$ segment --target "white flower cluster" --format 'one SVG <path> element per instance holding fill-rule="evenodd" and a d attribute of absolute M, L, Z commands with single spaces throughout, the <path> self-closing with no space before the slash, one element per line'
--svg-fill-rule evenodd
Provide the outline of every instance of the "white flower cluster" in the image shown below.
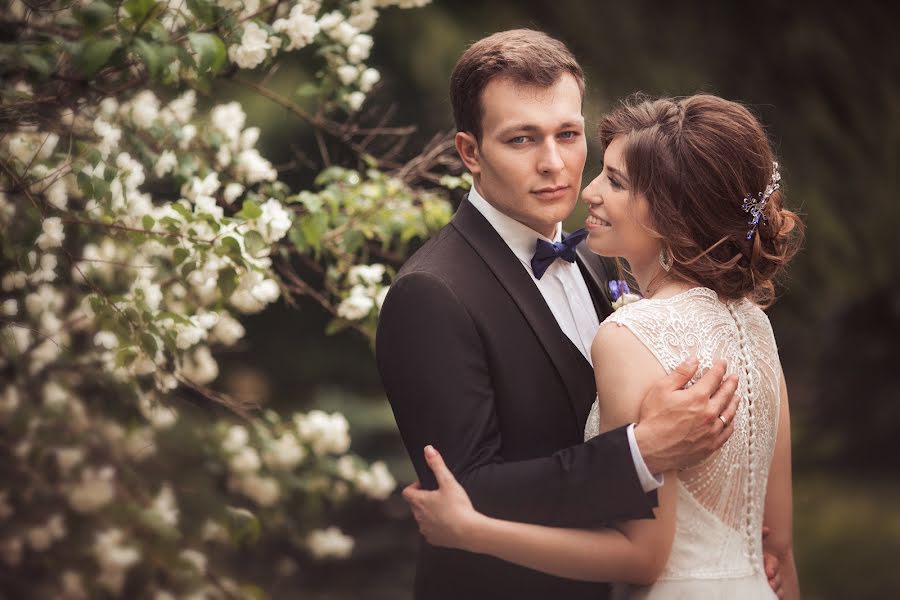
<path fill-rule="evenodd" d="M 396 489 L 396 481 L 383 461 L 377 461 L 372 464 L 369 469 L 361 468 L 352 456 L 342 456 L 336 463 L 337 474 L 350 483 L 354 484 L 358 490 L 373 499 L 384 500 Z"/>
<path fill-rule="evenodd" d="M 351 267 L 347 278 L 352 287 L 348 296 L 338 305 L 337 312 L 339 317 L 352 321 L 358 321 L 368 316 L 376 306 L 380 310 L 388 291 L 388 286 L 383 286 L 382 281 L 386 272 L 384 264 L 375 264 L 371 265 L 358 265 Z"/>
<path fill-rule="evenodd" d="M 332 526 L 327 528 L 313 531 L 308 534 L 307 541 L 307 547 L 314 558 L 319 559 L 323 559 L 332 558 L 341 559 L 349 557 L 354 547 L 354 542 L 353 538 L 345 534 L 337 527 Z"/>
<path fill-rule="evenodd" d="M 125 534 L 121 529 L 113 528 L 99 532 L 96 536 L 94 546 L 94 553 L 101 570 L 98 581 L 104 588 L 117 597 L 121 592 L 124 585 L 126 575 L 131 567 L 141 559 L 141 553 L 136 547 L 125 545 Z"/>
<path fill-rule="evenodd" d="M 314 454 L 321 455 L 328 453 L 335 454 L 341 454 L 347 451 L 350 445 L 349 424 L 344 416 L 339 413 L 328 414 L 320 410 L 313 410 L 306 414 L 299 413 L 293 416 L 299 439 L 310 446 Z"/>

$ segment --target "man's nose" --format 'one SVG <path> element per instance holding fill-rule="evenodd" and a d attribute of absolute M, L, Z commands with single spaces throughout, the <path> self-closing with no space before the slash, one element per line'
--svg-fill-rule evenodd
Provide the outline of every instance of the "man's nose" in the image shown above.
<path fill-rule="evenodd" d="M 559 146 L 554 139 L 545 143 L 542 147 L 538 164 L 538 168 L 541 173 L 555 173 L 561 171 L 565 165 L 561 155 Z"/>

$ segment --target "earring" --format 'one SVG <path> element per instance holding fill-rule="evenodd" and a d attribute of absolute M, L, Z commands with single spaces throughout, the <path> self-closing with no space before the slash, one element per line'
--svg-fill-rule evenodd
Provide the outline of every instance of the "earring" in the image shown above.
<path fill-rule="evenodd" d="M 670 250 L 666 247 L 661 249 L 659 257 L 659 262 L 662 267 L 664 271 L 668 273 L 672 267 L 674 262 L 674 258 L 672 255 Z"/>

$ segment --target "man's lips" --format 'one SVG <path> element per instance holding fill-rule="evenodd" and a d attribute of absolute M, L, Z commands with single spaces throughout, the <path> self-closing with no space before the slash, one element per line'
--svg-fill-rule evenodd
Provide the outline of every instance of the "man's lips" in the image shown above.
<path fill-rule="evenodd" d="M 532 194 L 544 200 L 552 200 L 557 199 L 565 195 L 571 187 L 564 184 L 564 186 L 550 186 L 532 190 Z"/>

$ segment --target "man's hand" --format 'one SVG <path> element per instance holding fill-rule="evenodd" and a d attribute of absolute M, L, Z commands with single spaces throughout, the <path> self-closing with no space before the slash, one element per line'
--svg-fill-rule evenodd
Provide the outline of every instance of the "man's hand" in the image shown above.
<path fill-rule="evenodd" d="M 706 374 L 689 388 L 683 389 L 697 371 L 698 363 L 695 359 L 689 359 L 652 387 L 643 401 L 637 425 L 634 431 L 636 441 L 644 461 L 651 472 L 657 474 L 695 464 L 723 445 L 733 432 L 733 420 L 740 400 L 735 394 L 738 380 L 734 374 L 722 381 L 727 369 L 725 361 L 716 361 Z"/>
<path fill-rule="evenodd" d="M 770 552 L 765 548 L 766 544 L 766 539 L 770 533 L 770 528 L 764 526 L 762 530 L 762 536 L 764 548 L 763 554 L 764 560 L 764 568 L 770 587 L 779 599 L 784 598 L 784 593 L 780 562 L 776 555 Z"/>

